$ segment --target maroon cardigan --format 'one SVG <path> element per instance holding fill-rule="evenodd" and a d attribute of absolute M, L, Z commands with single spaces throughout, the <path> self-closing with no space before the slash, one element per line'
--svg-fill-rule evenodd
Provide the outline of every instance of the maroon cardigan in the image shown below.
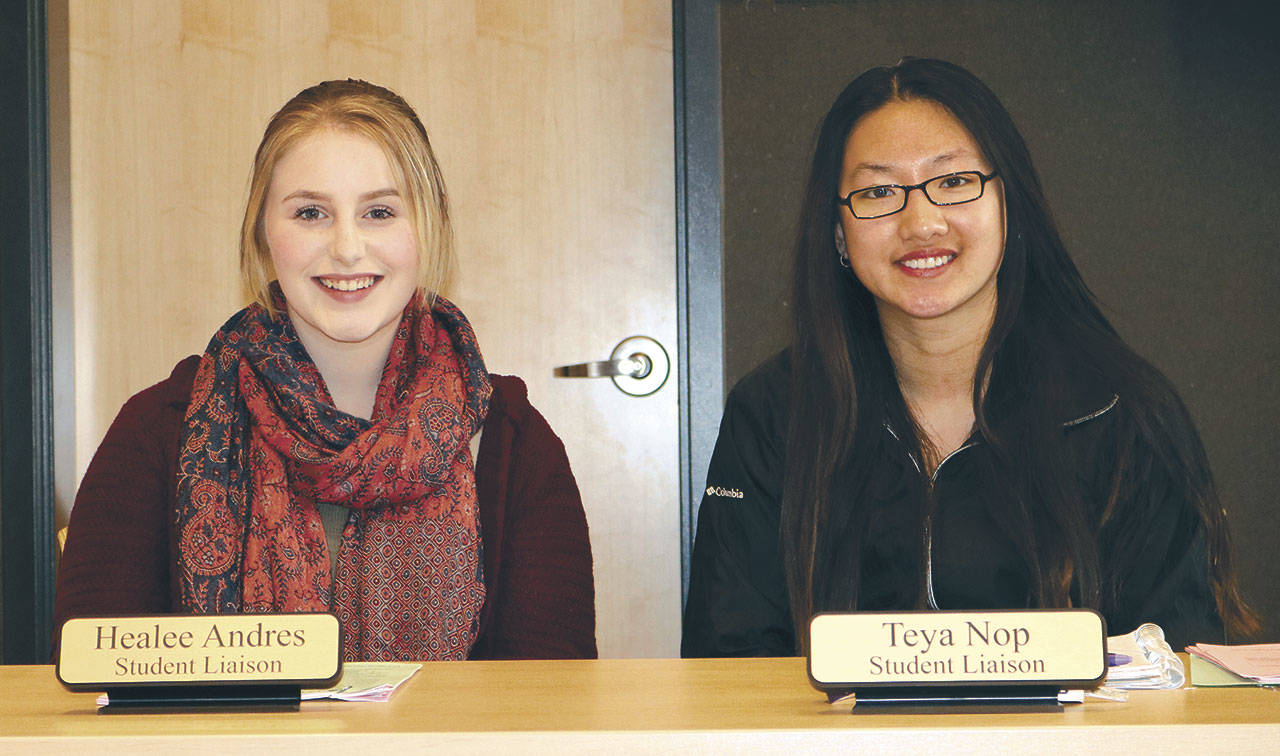
<path fill-rule="evenodd" d="M 492 375 L 493 392 L 476 463 L 486 595 L 471 659 L 592 658 L 596 657 L 593 571 L 587 525 L 579 494 L 563 445 L 540 414 L 528 401 L 526 386 L 519 378 Z M 133 396 L 121 409 L 92 460 L 78 491 L 59 568 L 54 616 L 56 654 L 58 630 L 66 619 L 78 616 L 167 613 L 179 606 L 170 539 L 181 431 L 199 358 L 191 356 L 177 365 L 169 378 Z"/>

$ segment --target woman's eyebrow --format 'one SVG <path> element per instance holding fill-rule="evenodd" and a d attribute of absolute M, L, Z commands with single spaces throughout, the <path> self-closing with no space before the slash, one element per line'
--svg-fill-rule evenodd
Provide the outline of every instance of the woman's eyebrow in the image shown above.
<path fill-rule="evenodd" d="M 399 196 L 398 190 L 393 187 L 370 191 L 363 194 L 359 198 L 361 202 L 363 202 L 387 196 Z"/>
<path fill-rule="evenodd" d="M 281 202 L 286 202 L 293 199 L 304 199 L 320 201 L 329 199 L 328 195 L 323 193 L 302 189 L 293 192 L 281 199 Z"/>
<path fill-rule="evenodd" d="M 902 169 L 902 166 L 870 162 L 861 162 L 854 166 L 849 175 L 865 172 L 879 174 L 887 174 Z M 945 164 L 957 159 L 974 157 L 970 150 L 955 150 L 942 153 L 926 160 L 925 165 L 936 166 Z"/>
<path fill-rule="evenodd" d="M 970 157 L 971 153 L 966 150 L 961 151 L 954 151 L 941 154 L 932 159 L 931 164 L 936 165 L 946 163 L 959 158 Z"/>
<path fill-rule="evenodd" d="M 862 162 L 853 167 L 852 173 L 863 171 L 875 173 L 888 173 L 895 169 L 893 166 L 875 163 Z"/>
<path fill-rule="evenodd" d="M 284 202 L 294 199 L 305 199 L 319 201 L 326 201 L 330 199 L 329 195 L 322 192 L 318 192 L 304 189 L 300 189 L 291 193 L 280 200 Z M 367 192 L 359 196 L 359 201 L 364 202 L 387 196 L 399 196 L 398 190 L 393 187 L 388 187 Z"/>

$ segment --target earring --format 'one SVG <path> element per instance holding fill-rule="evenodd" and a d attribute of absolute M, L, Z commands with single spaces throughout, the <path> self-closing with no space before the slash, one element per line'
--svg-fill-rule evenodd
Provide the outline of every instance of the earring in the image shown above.
<path fill-rule="evenodd" d="M 847 269 L 851 268 L 845 237 L 842 226 L 837 224 L 834 231 L 834 239 L 835 245 L 838 255 L 839 264 L 843 267 Z"/>

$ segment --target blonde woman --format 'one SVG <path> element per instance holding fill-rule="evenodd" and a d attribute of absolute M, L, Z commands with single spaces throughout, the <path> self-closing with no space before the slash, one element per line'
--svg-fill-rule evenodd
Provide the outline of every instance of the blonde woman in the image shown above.
<path fill-rule="evenodd" d="M 131 613 L 204 613 L 332 610 L 342 620 L 346 660 L 595 657 L 592 565 L 584 512 L 563 446 L 528 398 L 520 379 L 488 374 L 468 321 L 454 305 L 438 295 L 454 266 L 446 192 L 425 130 L 413 110 L 395 93 L 364 81 L 325 81 L 296 95 L 271 119 L 256 154 L 241 237 L 241 276 L 254 301 L 224 324 L 202 355 L 181 361 L 168 379 L 132 397 L 113 423 L 86 474 L 76 500 L 58 580 L 54 626 L 71 617 Z"/>

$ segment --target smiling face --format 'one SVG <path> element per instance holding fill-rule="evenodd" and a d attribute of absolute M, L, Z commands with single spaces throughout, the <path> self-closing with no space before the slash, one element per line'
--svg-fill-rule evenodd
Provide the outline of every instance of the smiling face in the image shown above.
<path fill-rule="evenodd" d="M 843 205 L 840 210 L 840 229 L 845 239 L 851 269 L 875 298 L 882 322 L 971 317 L 989 322 L 996 307 L 996 280 L 1003 254 L 1005 235 L 1004 200 L 999 178 L 988 183 L 982 197 L 974 202 L 943 207 L 932 205 L 921 190 L 911 191 L 904 209 L 896 214 L 870 219 L 858 219 Z M 858 120 L 846 141 L 839 195 L 881 184 L 915 185 L 944 174 L 962 171 L 991 172 L 992 168 L 967 130 L 946 108 L 928 99 L 893 100 Z"/>
<path fill-rule="evenodd" d="M 316 358 L 318 349 L 331 353 L 353 346 L 390 345 L 401 314 L 418 285 L 420 262 L 418 244 L 408 202 L 402 197 L 383 151 L 372 140 L 346 130 L 322 130 L 303 137 L 276 162 L 262 212 L 262 226 L 277 279 L 287 301 L 289 314 L 304 346 Z"/>

